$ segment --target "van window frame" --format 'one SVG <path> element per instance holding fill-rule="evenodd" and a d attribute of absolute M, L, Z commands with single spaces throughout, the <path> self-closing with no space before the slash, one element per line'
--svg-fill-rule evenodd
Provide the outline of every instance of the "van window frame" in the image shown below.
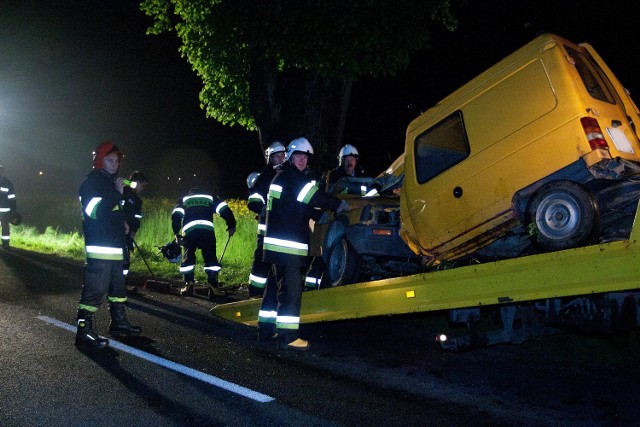
<path fill-rule="evenodd" d="M 469 157 L 470 153 L 470 148 L 462 111 L 458 110 L 425 131 L 419 134 L 414 140 L 414 163 L 416 178 L 419 184 L 423 184 L 431 180 L 445 172 Z M 444 145 L 437 146 L 431 143 L 430 147 L 436 149 L 436 154 L 447 155 L 447 150 L 452 157 L 445 163 L 441 165 L 435 170 L 430 170 L 424 169 L 425 161 L 426 157 L 422 148 L 428 145 L 425 138 L 437 131 L 446 132 L 453 132 L 458 131 L 458 138 L 454 141 L 455 145 L 447 144 L 454 149 L 447 149 Z M 444 126 L 449 126 L 451 129 L 445 129 Z M 440 153 L 437 152 L 439 148 Z"/>
<path fill-rule="evenodd" d="M 612 90 L 611 84 L 607 76 L 596 63 L 595 64 L 589 55 L 570 46 L 564 46 L 567 53 L 572 60 L 578 74 L 588 94 L 593 98 L 599 101 L 608 103 L 614 105 L 618 104 L 615 94 L 615 90 Z M 597 86 L 590 85 L 588 81 L 593 81 Z M 597 89 L 602 93 L 598 94 Z"/>

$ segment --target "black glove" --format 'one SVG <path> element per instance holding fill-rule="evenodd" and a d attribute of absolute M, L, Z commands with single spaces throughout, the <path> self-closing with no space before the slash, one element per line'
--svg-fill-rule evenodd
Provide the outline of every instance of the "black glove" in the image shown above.
<path fill-rule="evenodd" d="M 227 232 L 228 230 L 229 237 L 233 236 L 235 234 L 236 228 L 234 227 L 228 227 Z"/>
<path fill-rule="evenodd" d="M 177 234 L 175 235 L 176 239 L 176 241 L 180 246 L 184 246 L 184 239 L 181 235 Z"/>

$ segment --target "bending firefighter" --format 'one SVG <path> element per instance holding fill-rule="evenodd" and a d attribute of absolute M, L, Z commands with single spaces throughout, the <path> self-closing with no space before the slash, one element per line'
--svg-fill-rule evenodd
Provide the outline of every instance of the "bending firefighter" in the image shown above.
<path fill-rule="evenodd" d="M 214 228 L 213 215 L 217 213 L 226 221 L 229 238 L 235 233 L 236 221 L 233 213 L 226 202 L 194 186 L 187 195 L 179 199 L 172 213 L 172 228 L 177 242 L 184 246 L 184 255 L 180 268 L 180 272 L 184 277 L 185 284 L 181 291 L 181 295 L 194 295 L 196 250 L 200 248 L 204 262 L 204 269 L 207 275 L 209 300 L 213 300 L 217 297 L 226 295 L 225 291 L 219 290 L 218 275 L 221 268 L 216 255 L 216 240 Z"/>
<path fill-rule="evenodd" d="M 273 265 L 272 273 L 276 280 L 268 280 L 259 313 L 258 324 L 259 340 L 264 342 L 273 339 L 277 334 L 277 342 L 280 347 L 300 350 L 309 349 L 309 342 L 298 337 L 302 291 L 304 284 L 304 269 L 307 263 L 309 240 L 309 220 L 322 210 L 327 209 L 340 212 L 349 209 L 349 205 L 319 189 L 304 173 L 314 151 L 308 140 L 304 138 L 297 138 L 289 144 L 283 165 L 270 184 L 267 203 L 266 234 L 264 238 L 264 253 L 263 260 Z"/>
<path fill-rule="evenodd" d="M 127 290 L 122 268 L 126 246 L 125 240 L 126 226 L 123 210 L 123 197 L 124 179 L 116 177 L 123 154 L 113 142 L 104 142 L 97 147 L 94 153 L 94 169 L 86 177 L 79 190 L 79 196 L 82 209 L 86 259 L 84 281 L 78 306 L 77 323 L 76 346 L 90 350 L 101 349 L 108 346 L 108 340 L 99 336 L 92 328 L 94 314 L 107 297 L 111 318 L 109 329 L 110 334 L 116 336 L 133 336 L 141 334 L 141 328 L 130 324 L 126 317 Z"/>
<path fill-rule="evenodd" d="M 248 181 L 250 193 L 247 204 L 248 209 L 257 214 L 258 218 L 258 225 L 256 247 L 254 254 L 254 258 L 249 278 L 249 286 L 248 291 L 249 297 L 262 297 L 271 265 L 263 261 L 263 243 L 266 226 L 266 202 L 270 184 L 277 171 L 277 166 L 283 163 L 285 154 L 285 148 L 281 143 L 276 141 L 271 144 L 265 151 L 265 159 L 267 163 L 265 167 L 258 175 L 254 182 Z"/>

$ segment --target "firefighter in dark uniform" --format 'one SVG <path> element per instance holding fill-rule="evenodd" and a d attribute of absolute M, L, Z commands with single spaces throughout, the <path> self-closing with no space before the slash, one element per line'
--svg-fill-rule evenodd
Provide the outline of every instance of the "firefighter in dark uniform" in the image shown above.
<path fill-rule="evenodd" d="M 359 165 L 359 153 L 355 146 L 347 144 L 341 148 L 337 157 L 338 159 L 338 166 L 334 169 L 326 173 L 325 177 L 323 179 L 326 186 L 325 188 L 328 193 L 333 193 L 336 182 L 341 178 L 354 177 L 358 178 L 365 177 L 364 169 Z"/>
<path fill-rule="evenodd" d="M 141 334 L 141 328 L 130 324 L 126 316 L 127 291 L 122 268 L 126 248 L 125 241 L 126 226 L 123 210 L 123 196 L 124 180 L 116 177 L 123 154 L 113 142 L 104 142 L 97 147 L 94 153 L 94 170 L 88 174 L 80 187 L 79 194 L 83 217 L 83 230 L 85 242 L 86 259 L 84 281 L 78 306 L 77 323 L 76 346 L 90 350 L 101 349 L 108 346 L 108 340 L 100 337 L 92 328 L 94 314 L 107 297 L 109 304 L 111 319 L 108 332 L 115 336 L 133 336 Z"/>
<path fill-rule="evenodd" d="M 263 241 L 266 227 L 265 223 L 266 219 L 266 203 L 269 186 L 277 171 L 276 169 L 284 160 L 286 148 L 279 142 L 275 141 L 265 151 L 265 159 L 267 163 L 265 167 L 259 174 L 253 183 L 248 182 L 250 195 L 247 204 L 248 209 L 257 214 L 258 220 L 258 227 L 256 244 L 256 248 L 254 252 L 254 258 L 249 278 L 249 282 L 248 293 L 250 298 L 259 297 L 263 295 L 264 290 L 271 265 L 263 261 Z"/>
<path fill-rule="evenodd" d="M 123 192 L 124 204 L 123 209 L 126 222 L 128 226 L 128 231 L 125 236 L 127 251 L 125 254 L 125 262 L 123 268 L 124 276 L 128 275 L 131 255 L 135 249 L 135 236 L 141 225 L 143 201 L 138 195 L 148 186 L 148 180 L 144 174 L 138 171 L 133 171 L 128 179 L 129 184 L 125 186 Z"/>
<path fill-rule="evenodd" d="M 208 298 L 213 301 L 217 297 L 227 295 L 224 291 L 218 289 L 218 274 L 221 268 L 216 255 L 216 239 L 214 229 L 213 215 L 217 213 L 225 220 L 229 237 L 235 233 L 236 221 L 232 211 L 225 201 L 204 191 L 194 186 L 187 195 L 179 199 L 172 213 L 172 228 L 177 241 L 184 246 L 183 260 L 180 267 L 180 273 L 184 276 L 185 286 L 180 290 L 181 295 L 194 295 L 196 250 L 200 248 L 204 262 L 204 269 L 207 275 L 208 283 Z"/>
<path fill-rule="evenodd" d="M 258 324 L 259 340 L 265 342 L 277 335 L 278 347 L 305 350 L 309 348 L 309 342 L 298 337 L 302 290 L 304 283 L 304 270 L 307 263 L 309 236 L 309 219 L 315 216 L 315 208 L 340 212 L 349 209 L 349 205 L 322 191 L 304 175 L 304 171 L 313 153 L 313 148 L 306 138 L 297 138 L 288 145 L 284 163 L 270 184 L 267 203 L 266 234 L 264 238 L 264 261 L 273 264 L 272 273 L 277 280 L 268 280 L 259 314 Z"/>
<path fill-rule="evenodd" d="M 12 217 L 16 211 L 17 206 L 15 192 L 13 183 L 4 176 L 4 167 L 0 165 L 0 214 L 1 236 L 3 246 L 10 246 L 10 224 Z"/>

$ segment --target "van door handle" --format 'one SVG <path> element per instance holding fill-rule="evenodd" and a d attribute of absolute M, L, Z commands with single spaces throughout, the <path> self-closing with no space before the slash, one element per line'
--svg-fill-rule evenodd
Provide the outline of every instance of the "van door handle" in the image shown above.
<path fill-rule="evenodd" d="M 612 123 L 612 127 L 616 128 L 622 125 L 622 122 L 618 120 L 612 120 L 611 125 Z"/>

